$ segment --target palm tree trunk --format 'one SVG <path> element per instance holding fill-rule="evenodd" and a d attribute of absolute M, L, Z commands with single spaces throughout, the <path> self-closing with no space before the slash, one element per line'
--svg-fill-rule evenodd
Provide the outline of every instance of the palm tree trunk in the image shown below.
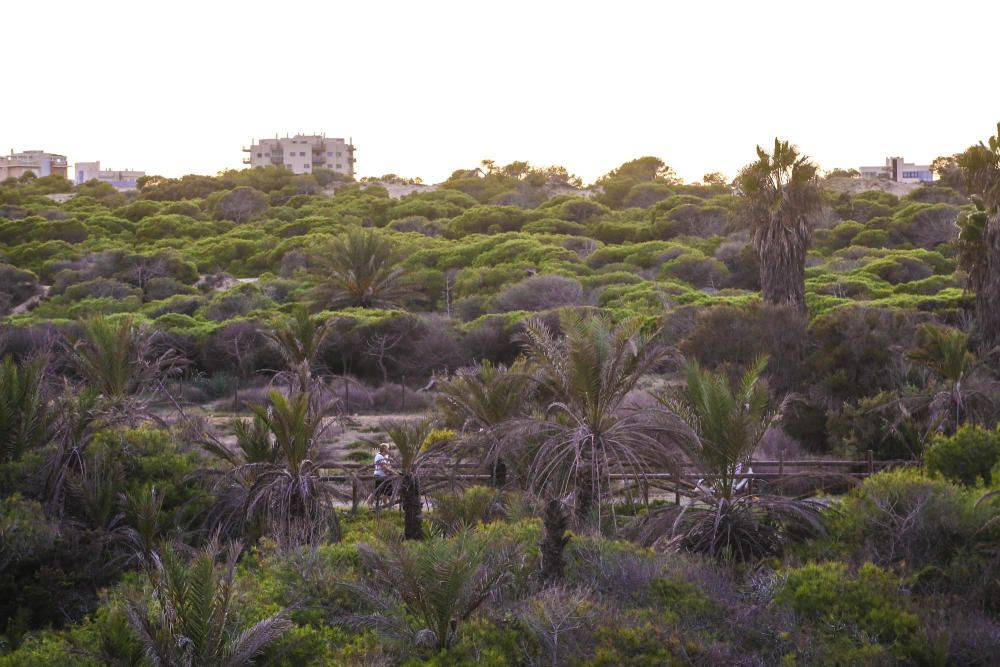
<path fill-rule="evenodd" d="M 562 579 L 564 572 L 564 566 L 563 551 L 570 538 L 566 534 L 569 518 L 561 501 L 554 499 L 547 502 L 543 520 L 544 532 L 540 547 L 542 562 L 542 569 L 541 574 L 542 580 L 548 582 Z"/>
<path fill-rule="evenodd" d="M 575 495 L 575 505 L 577 523 L 581 525 L 585 524 L 590 517 L 594 505 L 593 490 L 593 481 L 590 467 L 583 467 L 577 473 Z"/>
<path fill-rule="evenodd" d="M 404 539 L 422 540 L 424 536 L 422 528 L 422 506 L 418 479 L 412 474 L 406 474 L 402 476 L 400 492 L 400 501 L 404 516 Z"/>
<path fill-rule="evenodd" d="M 502 457 L 497 457 L 492 470 L 492 483 L 495 488 L 501 489 L 505 487 L 507 482 L 507 467 Z"/>
<path fill-rule="evenodd" d="M 984 278 L 976 294 L 977 327 L 980 351 L 985 354 L 1000 345 L 1000 213 L 995 213 L 988 218 L 984 235 L 986 269 Z"/>
<path fill-rule="evenodd" d="M 782 219 L 772 219 L 768 224 L 760 227 L 754 239 L 754 244 L 759 259 L 762 296 L 765 302 L 781 305 L 790 305 L 801 311 L 805 311 L 804 276 L 806 251 L 809 239 L 804 237 L 794 224 L 789 226 Z"/>

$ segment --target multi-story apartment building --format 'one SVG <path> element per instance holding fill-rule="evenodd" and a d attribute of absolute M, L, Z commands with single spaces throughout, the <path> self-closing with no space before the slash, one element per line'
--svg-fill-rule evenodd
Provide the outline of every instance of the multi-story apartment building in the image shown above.
<path fill-rule="evenodd" d="M 905 162 L 903 157 L 886 157 L 885 166 L 876 166 L 860 167 L 859 171 L 862 178 L 880 178 L 902 183 L 908 183 L 929 182 L 934 180 L 930 165 L 918 165 Z"/>
<path fill-rule="evenodd" d="M 67 178 L 67 159 L 65 155 L 52 154 L 38 150 L 30 150 L 16 153 L 12 149 L 9 156 L 0 156 L 0 181 L 12 177 L 18 178 L 28 172 L 32 172 L 35 176 L 40 177 L 55 175 Z"/>
<path fill-rule="evenodd" d="M 252 142 L 251 146 L 242 149 L 250 155 L 243 159 L 243 163 L 254 167 L 273 166 L 285 166 L 297 174 L 306 174 L 320 168 L 330 169 L 354 177 L 354 145 L 350 140 L 346 141 L 342 138 L 329 138 L 322 135 L 296 135 L 291 137 L 268 139 L 262 139 L 258 142 Z"/>
<path fill-rule="evenodd" d="M 77 185 L 93 180 L 109 184 L 121 191 L 137 190 L 137 180 L 145 175 L 145 171 L 127 170 L 101 170 L 99 161 L 93 162 L 75 162 L 75 181 Z"/>

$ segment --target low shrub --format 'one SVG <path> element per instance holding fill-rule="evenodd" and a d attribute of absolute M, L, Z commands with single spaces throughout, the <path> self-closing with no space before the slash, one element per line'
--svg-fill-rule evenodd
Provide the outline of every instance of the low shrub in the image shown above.
<path fill-rule="evenodd" d="M 988 430 L 973 425 L 962 425 L 954 435 L 950 436 L 939 435 L 933 439 L 925 455 L 925 465 L 930 472 L 940 474 L 948 480 L 968 486 L 974 486 L 980 478 L 987 487 L 993 482 L 992 472 L 1000 460 L 1000 429 Z"/>
<path fill-rule="evenodd" d="M 948 482 L 928 478 L 920 469 L 898 469 L 873 475 L 848 494 L 831 515 L 830 524 L 831 543 L 836 550 L 845 551 L 857 563 L 869 561 L 881 566 L 903 565 L 914 570 L 927 566 L 943 567 L 956 555 L 971 545 L 980 524 L 973 510 L 973 499 L 960 488 Z"/>
<path fill-rule="evenodd" d="M 927 641 L 919 618 L 911 609 L 911 605 L 902 591 L 900 582 L 890 573 L 872 564 L 865 564 L 856 572 L 850 572 L 843 563 L 807 564 L 788 572 L 784 585 L 775 597 L 776 604 L 789 606 L 800 620 L 810 625 L 827 643 L 819 649 L 826 654 L 819 662 L 832 659 L 841 664 L 851 664 L 876 659 L 883 655 L 905 661 L 916 660 L 927 652 Z"/>

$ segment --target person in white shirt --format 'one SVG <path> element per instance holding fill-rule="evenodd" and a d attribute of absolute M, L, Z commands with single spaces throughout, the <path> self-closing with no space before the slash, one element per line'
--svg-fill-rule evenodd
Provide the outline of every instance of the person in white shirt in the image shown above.
<path fill-rule="evenodd" d="M 392 493 L 392 482 L 388 479 L 392 472 L 392 460 L 389 454 L 389 443 L 381 443 L 379 446 L 374 458 L 374 467 L 375 487 L 373 492 L 369 499 L 369 504 L 373 504 L 378 507 L 382 498 L 387 498 L 391 499 Z"/>

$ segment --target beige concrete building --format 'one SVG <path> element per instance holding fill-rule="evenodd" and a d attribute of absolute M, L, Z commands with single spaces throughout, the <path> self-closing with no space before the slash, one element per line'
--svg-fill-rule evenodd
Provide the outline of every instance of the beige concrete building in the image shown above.
<path fill-rule="evenodd" d="M 903 157 L 886 157 L 885 166 L 863 166 L 858 168 L 862 178 L 877 178 L 886 179 L 901 183 L 910 183 L 929 182 L 934 180 L 930 165 L 918 165 L 911 163 L 906 163 Z"/>
<path fill-rule="evenodd" d="M 330 169 L 354 177 L 354 154 L 355 148 L 350 140 L 346 141 L 342 138 L 328 138 L 323 135 L 296 135 L 292 137 L 263 139 L 242 150 L 250 155 L 242 161 L 252 167 L 275 166 L 285 166 L 297 174 L 306 174 L 320 168 Z"/>
<path fill-rule="evenodd" d="M 53 175 L 67 177 L 67 159 L 65 155 L 52 154 L 38 150 L 31 150 L 15 153 L 12 148 L 9 156 L 0 156 L 0 181 L 11 177 L 18 178 L 28 172 L 32 172 L 38 177 Z"/>
<path fill-rule="evenodd" d="M 88 181 L 93 180 L 109 184 L 121 191 L 137 190 L 137 179 L 145 175 L 145 171 L 127 170 L 101 170 L 99 161 L 93 162 L 75 162 L 75 183 L 79 185 Z"/>

